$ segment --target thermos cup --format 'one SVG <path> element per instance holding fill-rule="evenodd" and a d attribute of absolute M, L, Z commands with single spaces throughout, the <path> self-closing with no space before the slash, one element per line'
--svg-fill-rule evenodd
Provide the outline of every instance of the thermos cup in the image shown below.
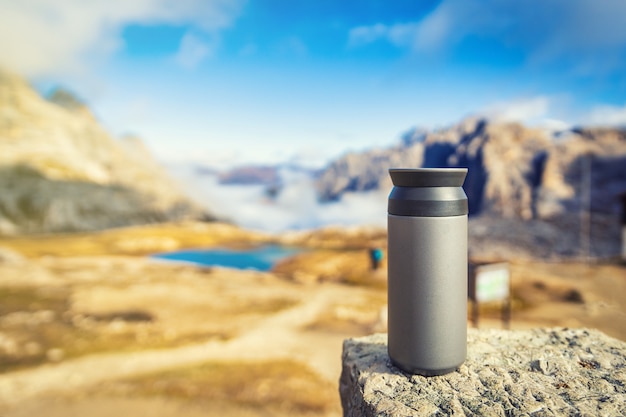
<path fill-rule="evenodd" d="M 454 371 L 465 361 L 467 338 L 467 241 L 468 201 L 462 186 L 467 173 L 466 168 L 435 168 L 431 169 L 390 169 L 389 172 L 394 186 L 388 199 L 388 354 L 393 363 L 406 372 L 428 376 L 440 375 Z"/>

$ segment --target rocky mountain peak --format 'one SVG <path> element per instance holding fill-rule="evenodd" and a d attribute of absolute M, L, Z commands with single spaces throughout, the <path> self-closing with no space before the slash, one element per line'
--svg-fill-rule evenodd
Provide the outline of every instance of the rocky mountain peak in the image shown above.
<path fill-rule="evenodd" d="M 44 99 L 20 77 L 7 72 L 0 72 L 0 188 L 4 190 L 0 198 L 0 233 L 10 233 L 85 230 L 186 217 L 202 217 L 204 212 L 182 194 L 145 149 L 138 151 L 139 145 L 131 147 L 112 137 L 101 127 L 84 104 L 66 91 L 59 90 L 48 100 Z"/>
<path fill-rule="evenodd" d="M 550 132 L 516 123 L 501 123 L 478 118 L 469 118 L 447 128 L 432 131 L 414 130 L 407 133 L 399 144 L 390 148 L 348 154 L 331 163 L 320 176 L 317 185 L 321 201 L 339 199 L 345 193 L 376 189 L 391 190 L 388 168 L 451 167 L 465 167 L 469 170 L 464 186 L 469 201 L 470 217 L 493 220 L 502 219 L 509 231 L 512 223 L 533 220 L 558 224 L 554 230 L 564 230 L 568 233 L 580 227 L 581 213 L 588 212 L 596 234 L 601 235 L 614 246 L 606 252 L 611 252 L 619 241 L 618 233 L 620 205 L 618 196 L 626 191 L 626 130 L 614 129 L 579 128 L 560 133 L 557 137 Z M 487 228 L 488 234 L 496 230 Z"/>
<path fill-rule="evenodd" d="M 48 94 L 45 98 L 50 102 L 56 104 L 65 109 L 72 112 L 83 115 L 86 117 L 94 118 L 94 117 L 86 103 L 84 101 L 77 97 L 77 95 L 62 87 L 57 87 Z"/>

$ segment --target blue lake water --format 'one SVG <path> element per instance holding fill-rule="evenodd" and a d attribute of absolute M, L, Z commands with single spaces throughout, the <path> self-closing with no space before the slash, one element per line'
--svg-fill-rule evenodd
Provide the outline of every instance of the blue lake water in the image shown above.
<path fill-rule="evenodd" d="M 158 254 L 152 256 L 152 258 L 164 260 L 183 262 L 204 266 L 217 266 L 241 269 L 252 269 L 260 271 L 268 271 L 279 261 L 302 251 L 301 249 L 272 245 L 267 245 L 255 248 L 238 250 L 234 249 L 218 248 L 194 250 L 188 250 Z"/>

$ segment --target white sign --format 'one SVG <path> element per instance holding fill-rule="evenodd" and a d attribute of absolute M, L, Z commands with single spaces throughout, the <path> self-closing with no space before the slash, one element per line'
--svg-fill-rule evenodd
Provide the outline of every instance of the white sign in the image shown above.
<path fill-rule="evenodd" d="M 508 264 L 504 263 L 494 264 L 477 267 L 476 272 L 476 301 L 480 302 L 501 301 L 505 300 L 509 297 L 510 281 L 510 274 Z"/>

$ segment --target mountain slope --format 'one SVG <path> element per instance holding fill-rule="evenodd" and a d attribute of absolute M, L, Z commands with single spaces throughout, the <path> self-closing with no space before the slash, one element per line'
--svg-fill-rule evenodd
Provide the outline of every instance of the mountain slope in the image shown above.
<path fill-rule="evenodd" d="M 86 107 L 66 93 L 54 94 L 49 102 L 42 98 L 19 76 L 0 71 L 0 195 L 0 234 L 62 232 L 97 229 L 150 222 L 203 217 L 205 213 L 179 191 L 175 185 L 136 139 L 125 143 L 112 139 L 98 123 Z"/>
<path fill-rule="evenodd" d="M 392 167 L 467 167 L 469 171 L 464 187 L 469 199 L 471 215 L 487 214 L 505 218 L 548 218 L 563 212 L 578 210 L 583 202 L 582 188 L 588 180 L 591 191 L 592 211 L 616 213 L 619 209 L 616 196 L 626 188 L 626 131 L 610 129 L 577 129 L 561 133 L 558 137 L 551 137 L 547 132 L 513 123 L 504 124 L 492 123 L 482 119 L 467 119 L 452 127 L 432 132 L 417 131 L 406 135 L 402 143 L 392 148 L 348 154 L 331 163 L 320 176 L 317 186 L 320 199 L 326 201 L 340 198 L 343 193 L 392 187 L 387 170 Z M 589 178 L 582 178 L 588 172 Z"/>
<path fill-rule="evenodd" d="M 621 209 L 618 196 L 626 191 L 626 131 L 614 129 L 574 129 L 557 135 L 513 123 L 493 123 L 486 120 L 469 118 L 449 128 L 431 132 L 419 130 L 408 133 L 400 144 L 391 148 L 346 155 L 331 163 L 319 178 L 317 186 L 320 199 L 326 201 L 340 198 L 345 192 L 357 192 L 372 189 L 391 189 L 391 184 L 387 170 L 392 167 L 414 168 L 423 167 L 468 167 L 468 175 L 464 185 L 474 226 L 470 225 L 471 248 L 481 248 L 480 253 L 495 252 L 507 247 L 537 256 L 571 256 L 583 253 L 600 256 L 615 256 L 619 251 L 620 236 L 619 215 Z"/>

